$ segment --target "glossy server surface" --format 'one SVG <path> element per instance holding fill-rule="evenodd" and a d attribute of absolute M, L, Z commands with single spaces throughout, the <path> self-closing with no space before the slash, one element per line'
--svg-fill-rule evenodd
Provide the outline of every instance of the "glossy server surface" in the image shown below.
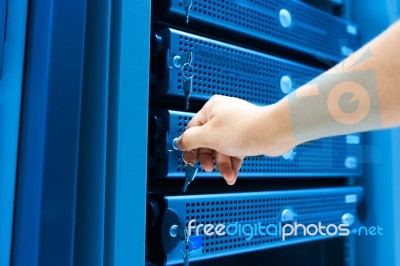
<path fill-rule="evenodd" d="M 157 84 L 157 95 L 160 97 L 181 98 L 185 97 L 185 91 L 190 91 L 190 99 L 205 101 L 215 94 L 237 97 L 259 105 L 273 104 L 295 89 L 311 80 L 323 72 L 323 70 L 274 56 L 222 42 L 172 29 L 165 29 L 154 36 L 164 51 L 162 62 L 157 64 L 158 68 L 164 68 L 163 74 Z"/>
<path fill-rule="evenodd" d="M 191 228 L 192 239 L 196 244 L 196 250 L 190 254 L 190 260 L 194 261 L 269 248 L 290 245 L 296 243 L 318 240 L 339 236 L 332 234 L 326 234 L 304 235 L 305 230 L 300 227 L 297 235 L 288 236 L 283 241 L 283 234 L 279 232 L 279 227 L 288 224 L 302 224 L 307 227 L 311 224 L 326 226 L 330 224 L 337 225 L 346 224 L 349 229 L 359 226 L 357 215 L 357 207 L 363 196 L 363 189 L 359 187 L 349 187 L 345 188 L 328 188 L 265 192 L 198 195 L 182 196 L 164 196 L 166 208 L 169 213 L 177 216 L 180 223 L 178 226 L 188 228 L 190 221 L 194 219 L 190 226 L 211 224 L 215 226 L 220 223 L 228 226 L 235 223 L 243 225 L 248 224 L 254 228 L 252 232 L 249 227 L 239 235 L 239 228 L 236 234 L 227 229 L 230 234 L 209 236 L 199 229 L 202 240 L 194 238 L 198 234 Z M 172 248 L 169 241 L 168 251 L 166 255 L 167 265 L 182 263 L 181 241 L 176 239 L 176 246 Z M 168 219 L 163 219 L 162 230 L 170 228 L 178 220 Z M 254 224 L 267 226 L 271 229 L 257 234 Z M 334 232 L 334 226 L 330 226 L 330 233 Z"/>
<path fill-rule="evenodd" d="M 158 1 L 158 11 L 163 9 L 163 13 L 159 11 L 161 17 L 176 22 L 185 23 L 187 14 L 184 5 L 190 4 L 188 16 L 188 27 L 211 27 L 223 31 L 228 31 L 240 36 L 257 39 L 300 51 L 313 56 L 319 55 L 333 61 L 339 61 L 357 49 L 359 45 L 358 36 L 358 29 L 355 24 L 317 9 L 299 1 L 293 0 L 289 1 L 283 0 L 212 0 L 208 1 L 180 0 L 171 0 L 167 1 Z"/>

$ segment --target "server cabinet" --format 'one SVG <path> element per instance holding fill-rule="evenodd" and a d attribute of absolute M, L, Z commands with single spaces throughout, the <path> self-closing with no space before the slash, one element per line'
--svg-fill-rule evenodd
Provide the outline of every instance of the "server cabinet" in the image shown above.
<path fill-rule="evenodd" d="M 173 0 L 165 1 L 105 0 L 71 1 L 48 3 L 38 0 L 31 2 L 23 106 L 14 231 L 12 262 L 17 265 L 32 264 L 83 265 L 101 263 L 108 265 L 175 265 L 183 262 L 181 247 L 185 242 L 174 235 L 174 226 L 187 227 L 193 218 L 198 223 L 272 222 L 282 226 L 296 222 L 334 224 L 344 223 L 359 226 L 364 218 L 359 210 L 366 192 L 371 202 L 371 191 L 355 186 L 353 182 L 366 186 L 363 174 L 363 145 L 372 139 L 359 134 L 324 139 L 307 143 L 278 158 L 252 157 L 245 160 L 238 179 L 246 181 L 246 188 L 239 184 L 233 189 L 217 187 L 211 190 L 207 182 L 212 185 L 220 176 L 216 170 L 210 173 L 199 171 L 197 178 L 202 179 L 194 192 L 182 193 L 184 170 L 181 153 L 172 148 L 172 140 L 183 132 L 192 115 L 214 94 L 238 97 L 259 105 L 272 104 L 315 77 L 359 48 L 360 28 L 354 23 L 310 5 L 313 1 L 231 0 L 215 1 Z M 214 238 L 201 235 L 201 246 L 197 243 L 189 259 L 196 265 L 227 261 L 240 265 L 247 262 L 242 258 L 258 258 L 260 254 L 283 254 L 279 260 L 275 256 L 269 263 L 281 264 L 287 252 L 303 252 L 310 246 L 318 256 L 330 258 L 334 249 L 338 264 L 344 264 L 346 252 L 354 255 L 354 249 L 347 249 L 353 242 L 335 235 L 324 237 L 291 237 L 283 243 L 278 237 L 245 240 L 246 236 Z M 10 200 L 11 183 L 0 178 L 0 195 Z M 0 54 L 4 43 L 3 82 L 7 77 L 7 42 L 1 42 L 1 23 L 0 19 Z M 279 179 L 279 189 L 266 185 Z M 12 219 L 11 204 L 7 204 L 8 220 Z M 336 1 L 336 5 L 348 7 L 348 1 Z M 319 265 L 317 260 L 309 259 L 309 265 Z M 320 188 L 304 186 L 315 182 Z M 147 194 L 147 221 L 144 215 Z M 101 169 L 96 167 L 95 162 L 102 163 Z M 7 246 L 11 241 L 0 239 Z M 101 13 L 94 17 L 100 5 Z M 96 58 L 96 52 L 105 53 Z M 103 40 L 104 46 L 95 43 Z M 386 261 L 393 262 L 394 256 Z"/>
<path fill-rule="evenodd" d="M 30 1 L 26 53 L 26 64 L 24 76 L 24 92 L 22 101 L 21 130 L 16 197 L 12 260 L 12 265 L 72 265 L 74 240 L 78 149 L 79 139 L 79 128 L 81 104 L 83 58 L 86 9 L 86 1 L 38 1 Z"/>

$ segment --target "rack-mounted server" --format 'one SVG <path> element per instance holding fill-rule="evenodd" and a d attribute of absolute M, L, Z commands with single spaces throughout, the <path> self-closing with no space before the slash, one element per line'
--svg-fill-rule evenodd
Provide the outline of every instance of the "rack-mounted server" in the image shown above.
<path fill-rule="evenodd" d="M 156 2 L 155 14 L 161 19 L 181 24 L 196 28 L 210 28 L 219 32 L 229 32 L 237 37 L 264 41 L 302 52 L 312 56 L 319 56 L 336 62 L 346 57 L 358 48 L 359 44 L 358 35 L 358 27 L 353 23 L 320 10 L 300 1 L 292 0 L 209 0 L 205 1 L 189 0 L 161 0 Z"/>
<path fill-rule="evenodd" d="M 357 207 L 363 196 L 363 189 L 359 187 L 340 187 L 335 188 L 308 189 L 265 192 L 212 194 L 173 196 L 165 195 L 152 195 L 148 207 L 151 224 L 148 228 L 148 242 L 154 243 L 148 247 L 149 257 L 154 259 L 158 264 L 174 265 L 183 262 L 182 245 L 187 244 L 174 234 L 173 230 L 177 228 L 187 228 L 192 250 L 189 260 L 194 261 L 282 246 L 352 234 L 351 230 L 358 228 L 360 224 L 357 217 Z M 211 230 L 206 234 L 203 226 L 212 225 L 214 230 L 219 223 L 227 227 L 218 234 Z M 299 225 L 297 233 L 289 234 L 293 226 L 303 224 L 306 228 Z M 265 226 L 261 231 L 259 226 Z M 320 226 L 327 227 L 319 230 Z"/>
<path fill-rule="evenodd" d="M 239 172 L 239 177 L 252 177 L 256 178 L 279 177 L 353 177 L 361 175 L 361 163 L 362 157 L 361 138 L 361 134 L 353 134 L 317 140 L 300 145 L 282 156 L 276 157 L 259 156 L 253 157 L 246 157 Z M 172 145 L 173 139 L 180 136 L 185 129 L 187 124 L 193 116 L 193 113 L 168 110 L 160 110 L 152 112 L 151 122 L 154 138 L 151 143 L 150 155 L 157 163 L 157 167 L 152 167 L 149 172 L 160 178 L 184 178 L 184 164 L 182 160 L 182 153 L 174 149 Z M 197 175 L 198 177 L 211 178 L 219 177 L 218 171 L 214 169 L 213 173 L 200 170 Z"/>

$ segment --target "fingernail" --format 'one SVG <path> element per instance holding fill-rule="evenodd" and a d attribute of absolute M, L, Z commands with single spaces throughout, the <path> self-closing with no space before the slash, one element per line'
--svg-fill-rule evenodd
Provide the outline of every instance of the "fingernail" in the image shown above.
<path fill-rule="evenodd" d="M 229 185 L 233 185 L 235 182 L 236 181 L 232 178 L 225 178 L 227 184 Z"/>
<path fill-rule="evenodd" d="M 231 186 L 235 184 L 235 181 L 227 181 L 227 184 Z"/>

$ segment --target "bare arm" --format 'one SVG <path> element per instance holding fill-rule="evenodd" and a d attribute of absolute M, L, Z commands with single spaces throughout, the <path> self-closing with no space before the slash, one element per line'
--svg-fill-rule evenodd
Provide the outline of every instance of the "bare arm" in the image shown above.
<path fill-rule="evenodd" d="M 324 137 L 390 127 L 400 125 L 400 21 L 345 60 L 339 64 L 293 92 L 275 104 L 263 107 L 256 106 L 240 99 L 220 96 L 212 97 L 195 116 L 178 142 L 180 149 L 185 151 L 194 150 L 198 153 L 198 159 L 205 170 L 212 170 L 215 161 L 218 169 L 229 185 L 235 183 L 244 156 L 261 155 L 278 156 L 304 142 Z"/>
<path fill-rule="evenodd" d="M 281 141 L 293 146 L 307 141 L 325 137 L 396 126 L 400 124 L 400 22 L 397 23 L 347 59 L 275 104 L 274 115 L 281 117 L 280 124 L 283 139 Z"/>

